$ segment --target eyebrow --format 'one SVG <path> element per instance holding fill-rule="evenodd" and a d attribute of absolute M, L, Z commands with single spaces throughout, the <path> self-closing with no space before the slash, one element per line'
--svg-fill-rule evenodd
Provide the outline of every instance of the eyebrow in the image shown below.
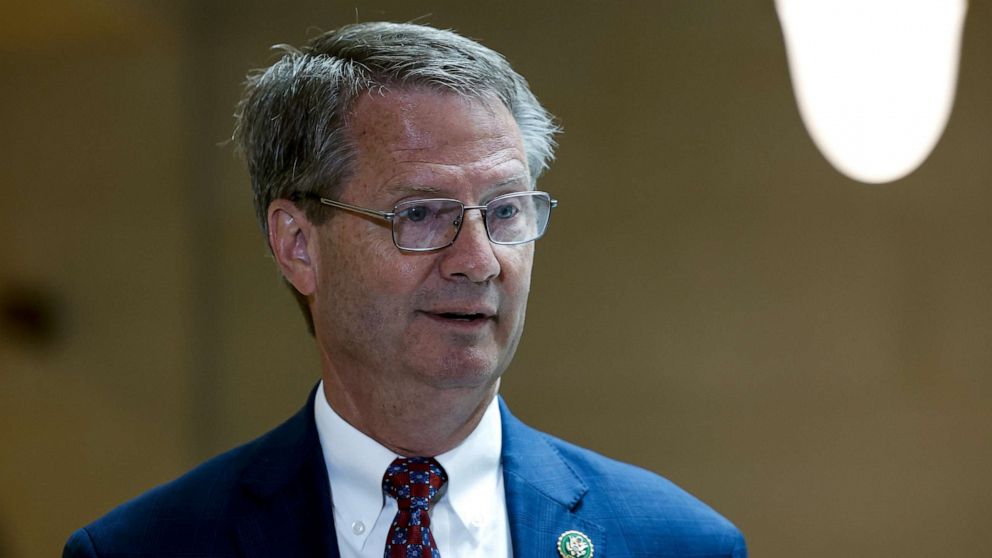
<path fill-rule="evenodd" d="M 521 174 L 503 180 L 492 185 L 492 188 L 498 188 L 518 182 L 527 182 L 527 175 Z"/>
<path fill-rule="evenodd" d="M 436 194 L 442 191 L 438 188 L 433 186 L 401 184 L 399 185 L 390 186 L 386 188 L 388 192 L 399 194 L 414 193 Z"/>
<path fill-rule="evenodd" d="M 389 186 L 385 189 L 390 193 L 399 194 L 417 193 L 430 194 L 438 194 L 443 191 L 439 188 L 434 186 L 409 184 L 400 184 Z M 495 189 L 519 182 L 527 182 L 527 174 L 520 174 L 499 181 L 490 185 L 490 188 Z"/>

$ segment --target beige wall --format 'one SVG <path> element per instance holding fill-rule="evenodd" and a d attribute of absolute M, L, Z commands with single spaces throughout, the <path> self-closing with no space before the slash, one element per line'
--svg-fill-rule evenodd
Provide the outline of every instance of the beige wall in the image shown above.
<path fill-rule="evenodd" d="M 744 529 L 754 556 L 975 555 L 985 548 L 984 531 L 992 512 L 992 404 L 992 252 L 992 11 L 987 3 L 971 3 L 957 103 L 945 136 L 923 168 L 895 184 L 864 187 L 829 168 L 802 129 L 788 81 L 782 42 L 771 1 L 551 2 L 300 2 L 289 12 L 269 2 L 60 2 L 17 10 L 0 25 L 0 139 L 5 162 L 0 167 L 0 296 L 30 284 L 53 304 L 53 336 L 26 343 L 8 318 L 0 327 L 0 557 L 56 555 L 69 532 L 122 501 L 275 424 L 301 405 L 317 374 L 315 358 L 294 304 L 281 285 L 254 225 L 245 174 L 224 141 L 244 72 L 271 60 L 268 44 L 301 41 L 313 25 L 327 29 L 355 19 L 423 20 L 473 36 L 507 55 L 565 127 L 557 162 L 540 185 L 562 200 L 548 236 L 539 244 L 527 332 L 502 389 L 515 413 L 537 426 L 605 453 L 662 472 L 715 506 Z"/>

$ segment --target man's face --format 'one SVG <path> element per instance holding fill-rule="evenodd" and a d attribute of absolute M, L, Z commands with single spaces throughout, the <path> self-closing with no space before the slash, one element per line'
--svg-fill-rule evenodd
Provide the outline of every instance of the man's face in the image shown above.
<path fill-rule="evenodd" d="M 489 243 L 479 211 L 469 210 L 455 244 L 436 252 L 418 253 L 402 252 L 394 246 L 388 224 L 345 211 L 326 208 L 337 213 L 318 229 L 317 284 L 312 304 L 317 338 L 325 367 L 335 376 L 350 389 L 398 389 L 404 386 L 442 389 L 490 387 L 509 364 L 522 332 L 533 258 L 533 244 L 502 246 Z M 401 201 L 436 197 L 457 199 L 468 205 L 482 205 L 498 195 L 530 189 L 530 179 L 519 129 L 507 109 L 498 101 L 487 102 L 435 91 L 415 90 L 361 96 L 355 106 L 349 126 L 358 150 L 352 177 L 339 190 L 338 199 L 348 204 L 388 211 Z"/>

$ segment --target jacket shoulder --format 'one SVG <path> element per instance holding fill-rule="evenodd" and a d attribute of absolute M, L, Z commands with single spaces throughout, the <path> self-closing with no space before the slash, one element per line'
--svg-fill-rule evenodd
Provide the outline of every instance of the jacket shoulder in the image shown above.
<path fill-rule="evenodd" d="M 237 549 L 231 524 L 238 516 L 245 497 L 240 487 L 256 468 L 265 467 L 266 457 L 274 445 L 282 445 L 287 438 L 293 439 L 299 429 L 300 413 L 274 430 L 254 440 L 214 457 L 174 480 L 154 488 L 135 498 L 118 506 L 99 519 L 74 533 L 65 546 L 64 556 L 224 556 L 232 554 Z"/>
<path fill-rule="evenodd" d="M 544 433 L 538 433 L 586 485 L 587 491 L 576 512 L 591 520 L 620 531 L 633 556 L 731 556 L 735 558 L 745 558 L 747 553 L 744 537 L 736 526 L 708 505 L 663 476 L 639 467 L 612 459 Z"/>

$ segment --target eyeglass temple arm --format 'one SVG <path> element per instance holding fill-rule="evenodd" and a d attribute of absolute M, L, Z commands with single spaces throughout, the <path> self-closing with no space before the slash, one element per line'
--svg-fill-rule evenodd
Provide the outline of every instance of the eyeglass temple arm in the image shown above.
<path fill-rule="evenodd" d="M 390 222 L 391 222 L 396 213 L 390 212 L 386 212 L 355 206 L 326 198 L 320 197 L 319 200 L 322 204 L 354 212 L 360 214 Z"/>

